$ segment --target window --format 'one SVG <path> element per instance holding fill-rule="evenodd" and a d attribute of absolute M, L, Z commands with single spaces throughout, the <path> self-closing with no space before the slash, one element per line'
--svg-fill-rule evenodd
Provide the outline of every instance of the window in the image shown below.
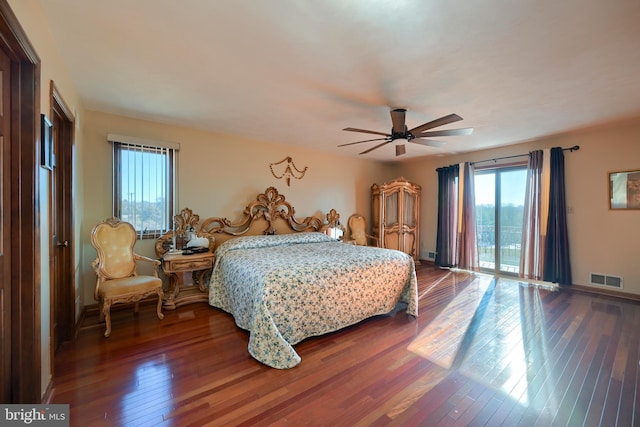
<path fill-rule="evenodd" d="M 178 145 L 143 140 L 136 138 L 113 135 L 108 136 L 113 145 L 113 215 L 124 221 L 131 223 L 139 234 L 139 238 L 156 238 L 173 228 L 172 220 L 175 210 L 176 170 Z"/>

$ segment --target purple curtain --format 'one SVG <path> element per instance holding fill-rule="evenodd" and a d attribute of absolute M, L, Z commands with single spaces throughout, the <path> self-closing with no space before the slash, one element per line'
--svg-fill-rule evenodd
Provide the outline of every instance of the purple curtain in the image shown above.
<path fill-rule="evenodd" d="M 542 199 L 544 190 L 542 181 L 543 159 L 543 150 L 537 150 L 530 153 L 528 165 L 527 175 L 522 236 L 520 268 L 520 277 L 529 279 L 542 280 L 542 275 L 544 240 L 546 230 L 542 229 L 543 218 L 542 217 Z"/>
<path fill-rule="evenodd" d="M 566 211 L 564 161 L 563 148 L 556 147 L 551 149 L 550 187 L 549 192 L 549 213 L 544 258 L 544 269 L 543 280 L 564 285 L 572 284 Z"/>
<path fill-rule="evenodd" d="M 438 175 L 438 217 L 437 236 L 435 265 L 442 267 L 453 267 L 457 265 L 457 209 L 458 192 L 457 185 L 459 169 L 459 165 L 454 165 L 437 169 Z"/>
<path fill-rule="evenodd" d="M 477 248 L 476 218 L 475 211 L 475 187 L 474 183 L 475 179 L 473 166 L 469 163 L 465 162 L 463 167 L 462 194 L 461 206 L 460 221 L 458 232 L 458 266 L 463 269 L 474 270 L 479 270 L 479 260 Z"/>

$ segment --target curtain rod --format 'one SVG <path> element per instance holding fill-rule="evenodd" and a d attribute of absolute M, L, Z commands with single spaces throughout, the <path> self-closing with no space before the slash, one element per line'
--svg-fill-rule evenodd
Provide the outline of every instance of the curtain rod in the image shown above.
<path fill-rule="evenodd" d="M 469 163 L 472 165 L 474 165 L 478 163 L 491 162 L 495 162 L 499 160 L 509 159 L 514 158 L 528 156 L 531 154 L 529 153 L 525 153 L 527 154 L 522 154 L 509 156 L 499 157 L 491 159 L 483 160 L 478 161 Z M 577 151 L 580 149 L 580 145 L 573 145 L 575 146 L 561 149 L 564 151 L 571 151 L 569 152 Z M 436 171 L 439 169 L 441 168 L 437 168 Z"/>
<path fill-rule="evenodd" d="M 495 162 L 498 160 L 508 159 L 513 158 L 521 157 L 531 155 L 528 153 L 526 154 L 515 155 L 509 156 L 501 157 L 473 162 L 471 162 L 471 166 L 477 163 L 491 162 L 491 161 Z M 569 151 L 571 152 L 576 151 L 580 149 L 580 146 L 576 145 L 571 147 L 561 149 L 564 151 Z"/>

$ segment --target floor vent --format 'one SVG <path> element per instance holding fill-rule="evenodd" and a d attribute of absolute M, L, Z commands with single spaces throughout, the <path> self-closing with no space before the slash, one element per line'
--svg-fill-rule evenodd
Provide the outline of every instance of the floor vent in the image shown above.
<path fill-rule="evenodd" d="M 622 277 L 602 274 L 594 273 L 590 273 L 590 283 L 596 285 L 606 286 L 613 287 L 621 289 L 623 286 L 623 281 Z"/>

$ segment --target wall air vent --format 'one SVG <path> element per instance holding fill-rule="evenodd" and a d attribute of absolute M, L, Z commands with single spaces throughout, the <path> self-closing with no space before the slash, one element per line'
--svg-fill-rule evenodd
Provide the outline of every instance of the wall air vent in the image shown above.
<path fill-rule="evenodd" d="M 620 289 L 622 289 L 623 285 L 623 281 L 622 277 L 618 276 L 609 275 L 596 273 L 590 273 L 590 283 L 594 285 L 613 287 Z"/>
<path fill-rule="evenodd" d="M 425 260 L 429 260 L 434 261 L 436 256 L 436 253 L 431 251 L 422 251 L 421 255 L 421 259 Z"/>

